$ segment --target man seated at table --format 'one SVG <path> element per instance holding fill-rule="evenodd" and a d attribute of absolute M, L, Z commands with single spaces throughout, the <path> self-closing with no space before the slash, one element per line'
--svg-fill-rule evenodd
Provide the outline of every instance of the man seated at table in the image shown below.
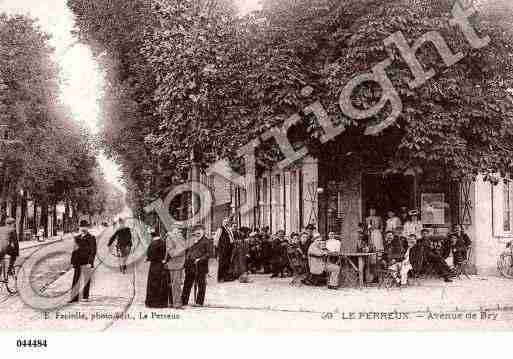
<path fill-rule="evenodd" d="M 384 251 L 381 259 L 383 265 L 387 265 L 393 262 L 394 263 L 403 258 L 407 248 L 407 244 L 405 240 L 396 235 L 392 231 L 388 231 L 385 233 L 384 246 Z"/>
<path fill-rule="evenodd" d="M 421 233 L 421 237 L 411 249 L 409 255 L 410 262 L 414 270 L 417 274 L 425 272 L 426 267 L 431 266 L 437 274 L 447 282 L 451 282 L 453 281 L 449 278 L 454 276 L 444 259 L 431 248 L 427 234 L 429 233 L 425 228 Z"/>
<path fill-rule="evenodd" d="M 309 268 L 310 272 L 307 278 L 302 281 L 303 284 L 319 286 L 326 284 L 326 256 L 328 251 L 326 249 L 326 242 L 319 233 L 316 233 L 313 238 L 313 241 L 309 248 L 308 253 Z"/>
<path fill-rule="evenodd" d="M 416 241 L 416 234 L 410 234 L 407 240 L 402 238 L 398 240 L 392 240 L 388 248 L 386 247 L 385 252 L 389 257 L 393 258 L 388 264 L 388 269 L 392 271 L 392 274 L 398 285 L 403 286 L 407 285 L 408 273 L 413 269 L 410 260 L 410 252 L 411 248 L 415 245 Z M 403 253 L 400 256 L 399 253 Z"/>
<path fill-rule="evenodd" d="M 328 232 L 328 240 L 326 243 L 327 256 L 326 271 L 328 274 L 328 289 L 337 289 L 339 285 L 340 265 L 340 257 L 341 243 L 339 239 L 334 232 Z"/>
<path fill-rule="evenodd" d="M 450 254 L 452 254 L 452 262 L 455 267 L 461 265 L 467 258 L 467 250 L 468 248 L 463 238 L 459 238 L 454 232 L 449 235 L 450 249 Z"/>
<path fill-rule="evenodd" d="M 385 268 L 392 271 L 397 282 L 399 285 L 401 282 L 401 276 L 400 274 L 406 251 L 408 247 L 406 240 L 405 240 L 397 235 L 395 235 L 393 231 L 388 231 L 385 233 L 384 246 L 384 251 L 380 262 L 381 268 Z M 402 228 L 396 228 L 395 233 L 402 233 Z M 405 282 L 402 284 L 406 284 Z"/>

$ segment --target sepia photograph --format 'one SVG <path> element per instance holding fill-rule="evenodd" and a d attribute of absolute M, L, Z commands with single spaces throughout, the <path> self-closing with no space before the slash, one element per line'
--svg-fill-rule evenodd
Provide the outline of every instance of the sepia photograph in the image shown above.
<path fill-rule="evenodd" d="M 513 325 L 513 0 L 0 0 L 0 331 L 17 335 L 8 345 L 22 351 L 46 350 L 50 334 L 112 333 L 130 336 L 139 333 L 281 333 L 446 332 L 467 333 L 512 331 Z"/>

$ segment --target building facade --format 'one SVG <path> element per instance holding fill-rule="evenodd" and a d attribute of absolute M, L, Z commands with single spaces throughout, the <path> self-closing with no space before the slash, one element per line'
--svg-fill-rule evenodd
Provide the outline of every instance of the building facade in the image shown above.
<path fill-rule="evenodd" d="M 320 159 L 307 156 L 290 167 L 276 172 L 264 172 L 256 178 L 254 192 L 233 184 L 223 178 L 210 178 L 210 183 L 215 199 L 215 205 L 211 213 L 208 226 L 212 232 L 220 225 L 223 217 L 230 215 L 240 226 L 255 227 L 269 227 L 272 234 L 282 229 L 288 234 L 301 231 L 309 224 L 315 224 L 323 236 L 332 231 L 347 241 L 354 240 L 353 233 L 368 214 L 371 207 L 375 208 L 378 214 L 385 219 L 388 211 L 393 210 L 398 214 L 402 208 L 419 210 L 422 223 L 433 235 L 447 235 L 454 224 L 462 224 L 473 242 L 472 261 L 481 273 L 496 273 L 496 262 L 507 241 L 513 240 L 513 181 L 507 181 L 494 185 L 479 178 L 470 182 L 455 182 L 448 180 L 436 169 L 410 169 L 403 172 L 390 172 L 384 165 L 364 163 L 355 155 L 344 158 Z M 258 205 L 247 213 L 242 213 L 241 208 L 250 195 L 254 195 L 253 201 Z"/>

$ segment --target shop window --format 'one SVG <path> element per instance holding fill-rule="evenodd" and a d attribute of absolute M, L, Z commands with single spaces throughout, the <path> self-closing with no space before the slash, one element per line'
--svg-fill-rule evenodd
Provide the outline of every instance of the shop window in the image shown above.
<path fill-rule="evenodd" d="M 490 184 L 492 191 L 492 223 L 493 235 L 496 237 L 508 236 L 506 237 L 513 236 L 513 181 L 509 180 L 505 180 L 504 182 L 502 181 L 497 185 Z"/>

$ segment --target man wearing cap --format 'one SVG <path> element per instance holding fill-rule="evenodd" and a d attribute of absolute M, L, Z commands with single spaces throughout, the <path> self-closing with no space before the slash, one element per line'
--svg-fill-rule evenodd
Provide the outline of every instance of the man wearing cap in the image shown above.
<path fill-rule="evenodd" d="M 209 252 L 210 243 L 208 239 L 205 235 L 205 228 L 201 225 L 196 225 L 193 229 L 193 245 L 186 250 L 185 267 L 185 277 L 182 295 L 182 305 L 188 305 L 191 290 L 194 284 L 196 284 L 197 293 L 195 293 L 195 306 L 202 306 L 204 302 L 206 290 L 206 277 L 208 273 L 208 268 Z"/>
<path fill-rule="evenodd" d="M 89 233 L 89 223 L 83 219 L 80 223 L 80 234 L 74 238 L 75 240 L 75 247 L 72 253 L 71 259 L 71 263 L 74 269 L 74 274 L 72 284 L 72 298 L 70 303 L 78 302 L 79 298 L 79 285 L 81 276 L 86 282 L 83 291 L 83 301 L 89 301 L 89 297 L 91 277 L 97 250 L 97 246 L 96 239 L 93 235 Z"/>

